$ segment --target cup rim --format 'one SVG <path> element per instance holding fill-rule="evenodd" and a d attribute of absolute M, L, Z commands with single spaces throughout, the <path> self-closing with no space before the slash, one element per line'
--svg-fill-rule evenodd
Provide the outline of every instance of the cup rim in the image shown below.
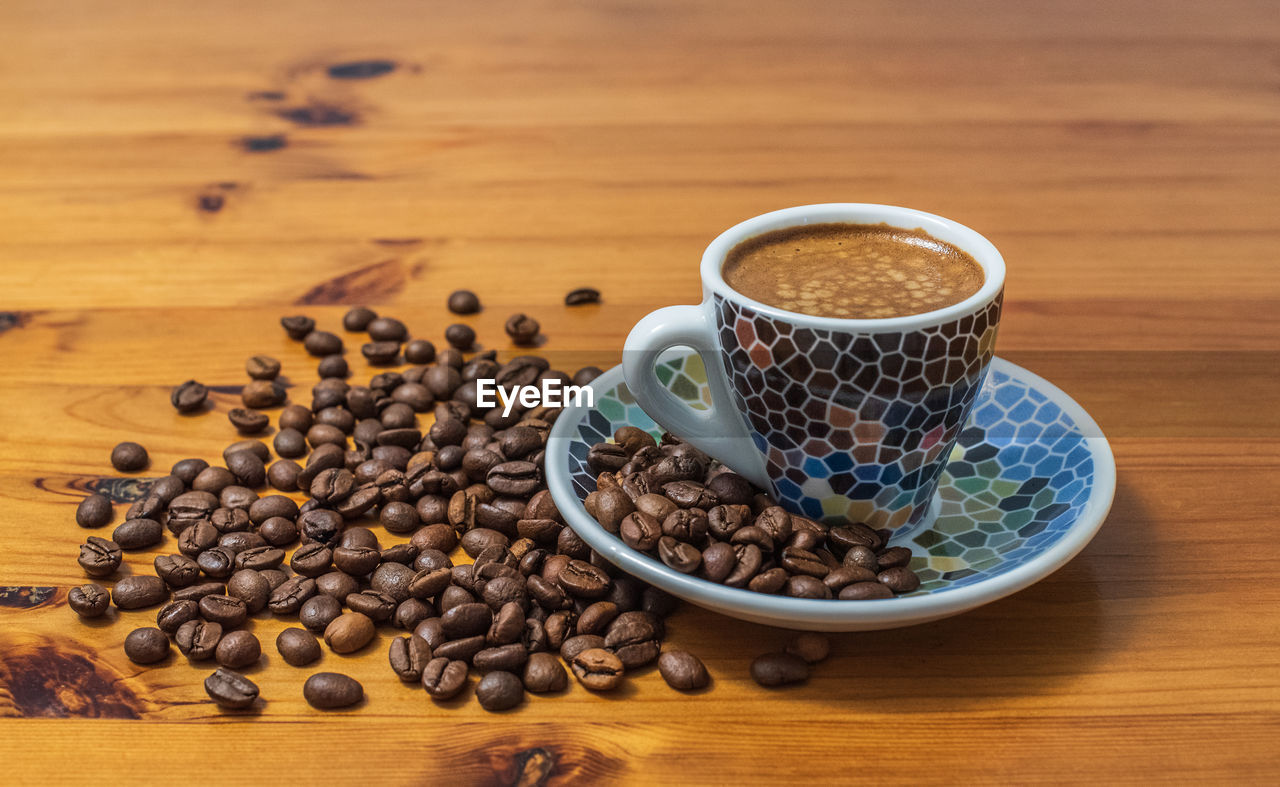
<path fill-rule="evenodd" d="M 743 221 L 724 231 L 709 244 L 702 257 L 700 275 L 705 289 L 780 321 L 805 327 L 850 332 L 906 332 L 948 322 L 975 312 L 998 295 L 1004 286 L 1005 264 L 1002 256 L 992 243 L 973 229 L 944 217 L 910 208 L 872 203 L 822 203 L 775 210 Z M 733 289 L 723 280 L 722 267 L 727 254 L 739 243 L 766 232 L 819 223 L 852 223 L 875 224 L 882 222 L 904 229 L 922 229 L 937 239 L 951 243 L 971 255 L 982 268 L 985 278 L 983 285 L 976 293 L 957 303 L 923 313 L 887 318 L 837 318 L 816 316 L 786 310 L 754 300 Z"/>

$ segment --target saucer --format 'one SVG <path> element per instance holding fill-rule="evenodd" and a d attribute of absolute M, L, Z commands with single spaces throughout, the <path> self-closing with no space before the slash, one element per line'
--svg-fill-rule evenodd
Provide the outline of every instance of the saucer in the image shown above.
<path fill-rule="evenodd" d="M 837 631 L 885 629 L 927 622 L 964 612 L 1012 594 L 1048 576 L 1071 559 L 1091 540 L 1108 514 L 1115 488 L 1115 465 L 1108 442 L 1086 411 L 1054 385 L 1010 362 L 995 357 L 967 425 L 952 452 L 935 501 L 936 515 L 927 527 L 895 535 L 890 544 L 910 547 L 914 555 L 910 566 L 922 579 L 918 591 L 889 599 L 854 601 L 799 599 L 729 587 L 677 572 L 654 558 L 633 550 L 600 526 L 581 504 L 595 486 L 595 476 L 587 467 L 587 451 L 626 424 L 639 427 L 658 437 L 662 431 L 637 405 L 618 365 L 593 381 L 594 404 L 568 406 L 558 418 L 548 440 L 545 467 L 553 499 L 567 522 L 594 550 L 625 571 L 684 600 L 733 617 L 784 628 Z M 699 410 L 709 406 L 710 394 L 701 357 L 687 350 L 671 350 L 657 367 L 658 377 L 671 392 Z"/>

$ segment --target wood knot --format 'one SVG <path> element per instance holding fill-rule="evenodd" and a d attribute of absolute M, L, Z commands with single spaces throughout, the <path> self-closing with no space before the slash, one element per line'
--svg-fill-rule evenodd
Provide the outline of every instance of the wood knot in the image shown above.
<path fill-rule="evenodd" d="M 0 607 L 27 609 L 38 607 L 48 603 L 56 597 L 57 588 L 46 586 L 9 586 L 0 588 Z"/>
<path fill-rule="evenodd" d="M 276 115 L 299 126 L 313 127 L 350 126 L 355 125 L 360 121 L 356 111 L 334 104 L 315 101 L 305 105 L 279 110 Z"/>
<path fill-rule="evenodd" d="M 513 757 L 515 776 L 513 784 L 517 787 L 541 787 L 555 773 L 556 759 L 553 753 L 547 749 L 538 747 L 518 752 Z"/>
<path fill-rule="evenodd" d="M 274 135 L 252 136 L 243 137 L 237 142 L 240 148 L 249 153 L 262 153 L 275 151 L 287 147 L 288 141 L 286 136 L 282 134 Z"/>
<path fill-rule="evenodd" d="M 27 717 L 141 718 L 146 704 L 126 683 L 125 677 L 106 666 L 102 660 L 74 639 L 26 635 L 19 637 L 7 636 L 0 640 L 0 716 Z"/>
<path fill-rule="evenodd" d="M 331 65 L 327 70 L 330 78 L 351 80 L 376 78 L 394 71 L 397 65 L 394 61 L 382 59 L 371 59 Z"/>
<path fill-rule="evenodd" d="M 30 317 L 29 313 L 13 311 L 0 311 L 0 333 L 3 333 L 11 329 L 24 327 Z"/>

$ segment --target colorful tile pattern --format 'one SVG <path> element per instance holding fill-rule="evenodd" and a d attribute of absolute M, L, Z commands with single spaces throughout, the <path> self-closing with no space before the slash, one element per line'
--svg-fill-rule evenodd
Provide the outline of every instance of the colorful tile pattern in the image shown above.
<path fill-rule="evenodd" d="M 1093 490 L 1094 463 L 1082 429 L 1035 385 L 999 368 L 993 368 L 976 398 L 970 418 L 950 453 L 939 483 L 940 514 L 933 526 L 905 537 L 916 554 L 911 566 L 923 579 L 917 594 L 939 593 L 975 584 L 1013 569 L 1054 545 L 1080 516 Z M 624 382 L 608 391 L 597 391 L 596 405 L 578 424 L 574 440 L 568 446 L 569 469 L 573 487 L 581 500 L 594 489 L 595 478 L 586 465 L 590 446 L 609 439 L 619 426 L 635 425 L 658 437 L 662 430 L 636 404 Z M 672 391 L 679 385 L 683 399 L 706 403 L 708 397 L 705 374 L 695 354 L 663 362 L 659 373 Z M 688 381 L 696 391 L 674 381 Z"/>
<path fill-rule="evenodd" d="M 829 521 L 853 520 L 896 530 L 917 524 L 929 509 L 944 463 L 956 441 L 991 360 L 1001 311 L 1002 293 L 974 313 L 946 323 L 912 332 L 870 334 L 806 328 L 776 319 L 712 292 L 724 363 L 735 403 L 756 446 L 764 456 L 775 496 L 787 509 Z"/>

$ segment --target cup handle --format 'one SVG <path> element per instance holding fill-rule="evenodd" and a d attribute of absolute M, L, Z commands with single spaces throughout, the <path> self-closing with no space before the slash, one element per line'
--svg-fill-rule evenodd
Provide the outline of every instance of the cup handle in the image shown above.
<path fill-rule="evenodd" d="M 682 305 L 659 309 L 642 318 L 631 331 L 625 343 L 622 364 L 627 386 L 643 410 L 658 424 L 726 465 L 756 485 L 767 490 L 772 489 L 762 456 L 755 446 L 740 415 L 736 412 L 718 346 L 714 325 L 704 305 L 694 306 Z M 679 399 L 657 379 L 655 368 L 659 354 L 675 346 L 691 346 L 700 356 L 705 368 L 712 401 L 709 410 L 696 410 Z"/>

